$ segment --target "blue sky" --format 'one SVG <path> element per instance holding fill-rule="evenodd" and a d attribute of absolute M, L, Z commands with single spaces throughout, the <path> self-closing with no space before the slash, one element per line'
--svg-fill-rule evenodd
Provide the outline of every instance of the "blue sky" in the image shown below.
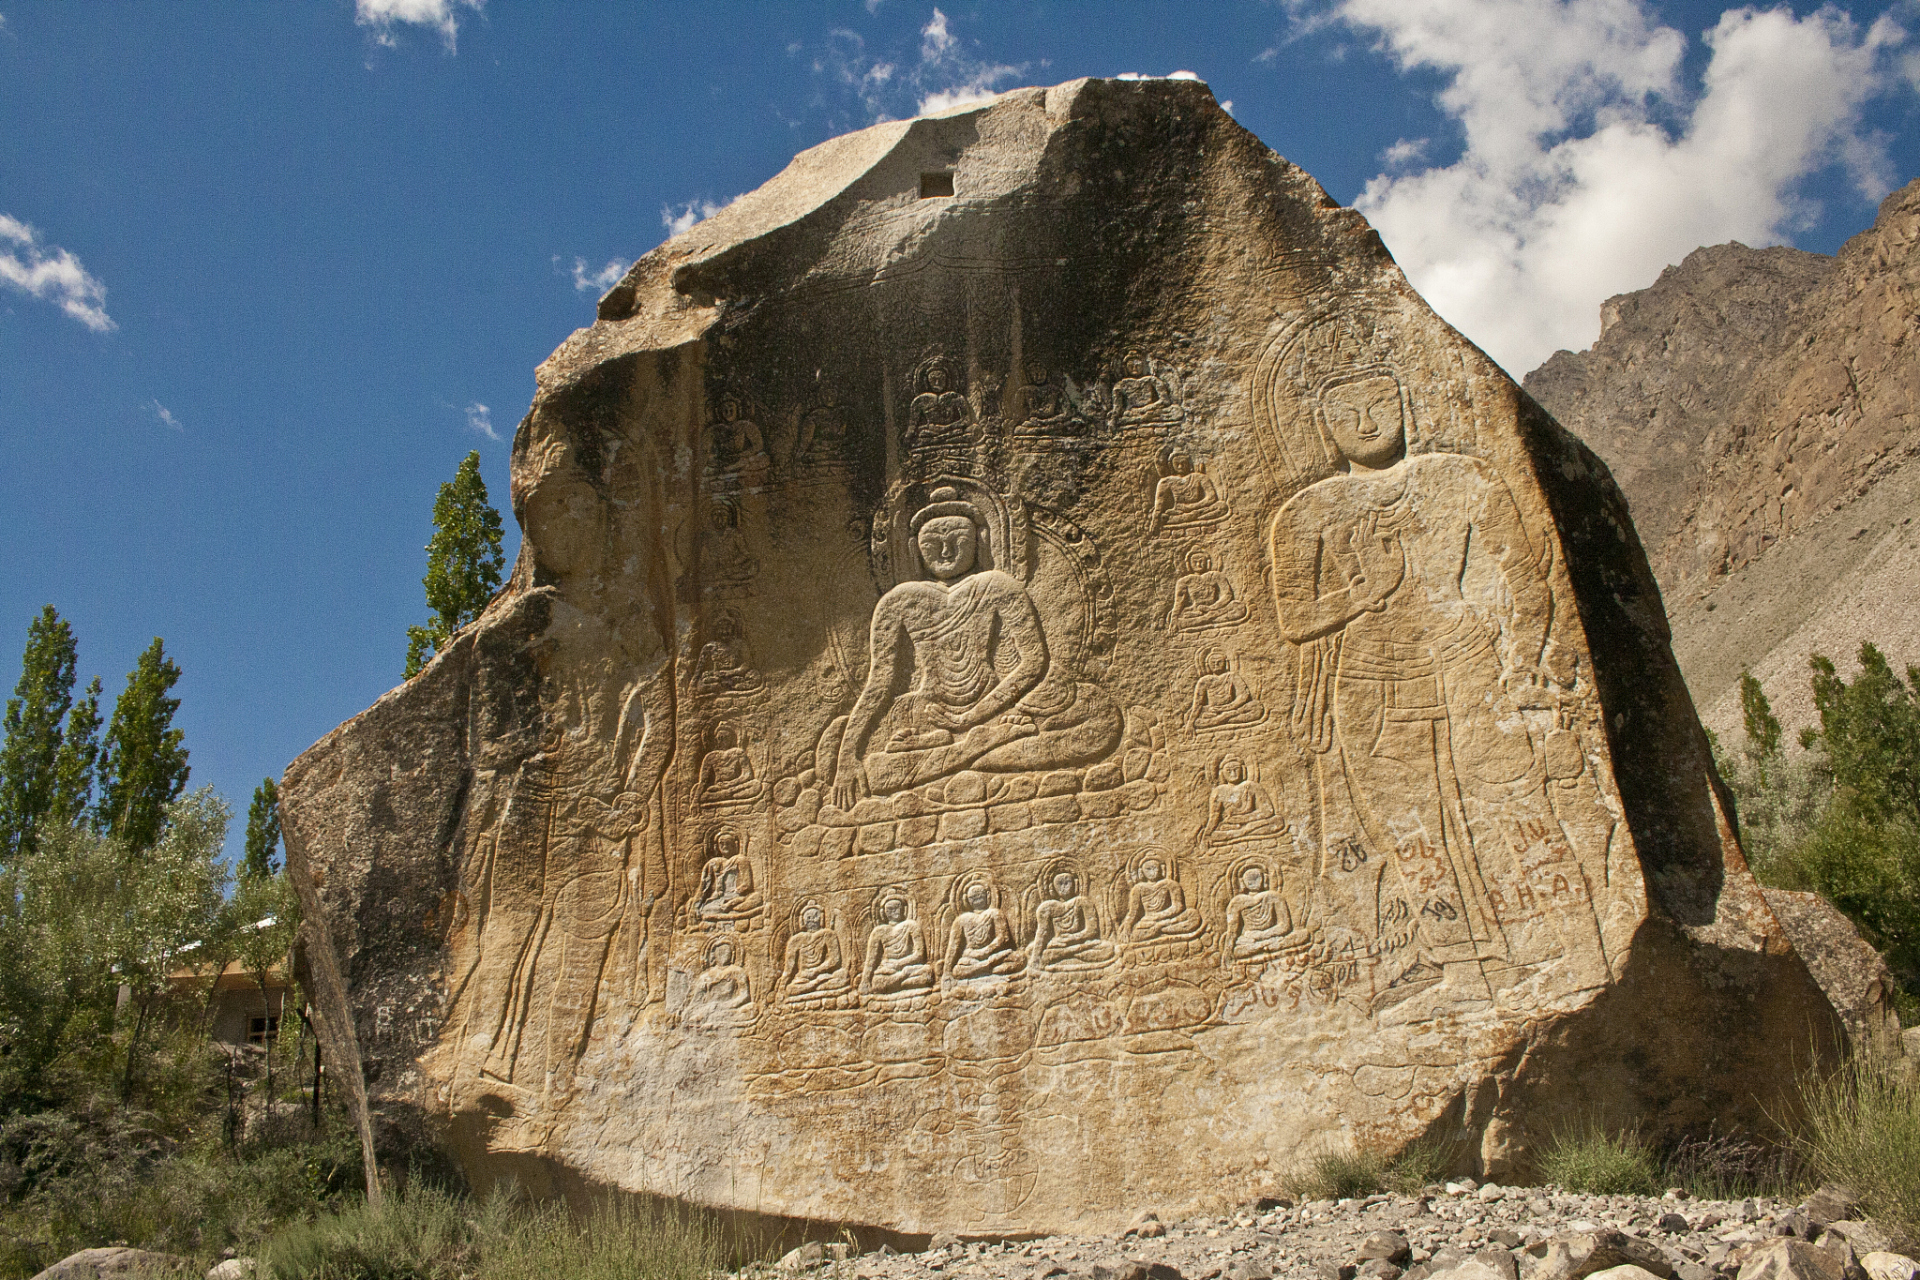
<path fill-rule="evenodd" d="M 1908 3 L 1748 10 L 1634 0 L 1299 0 L 1295 3 L 1106 3 L 532 4 L 517 0 L 329 0 L 271 5 L 0 3 L 0 677 L 10 690 L 31 615 L 51 602 L 77 627 L 83 671 L 117 691 L 140 649 L 157 634 L 186 671 L 179 690 L 195 785 L 210 783 L 242 812 L 253 785 L 399 681 L 408 624 L 426 620 L 420 581 L 435 489 L 473 448 L 504 511 L 508 441 L 531 396 L 533 366 L 592 314 L 600 276 L 659 244 L 671 227 L 760 184 L 798 151 L 836 133 L 982 93 L 1091 75 L 1197 73 L 1260 138 L 1369 214 L 1428 298 L 1518 375 L 1558 345 L 1585 346 L 1606 295 L 1642 286 L 1695 245 L 1734 238 L 1829 251 L 1870 222 L 1877 197 L 1920 172 L 1920 6 Z"/>

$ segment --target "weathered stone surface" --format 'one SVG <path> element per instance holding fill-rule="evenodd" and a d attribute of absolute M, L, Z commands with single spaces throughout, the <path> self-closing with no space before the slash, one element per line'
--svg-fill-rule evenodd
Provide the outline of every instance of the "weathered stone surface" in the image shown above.
<path fill-rule="evenodd" d="M 1615 1230 L 1602 1230 L 1593 1232 L 1578 1232 L 1558 1237 L 1551 1241 L 1539 1265 L 1529 1274 L 1530 1280 L 1579 1280 L 1599 1272 L 1630 1265 L 1643 1268 L 1663 1280 L 1672 1275 L 1672 1266 L 1658 1247 L 1637 1237 Z"/>
<path fill-rule="evenodd" d="M 1902 1032 L 1893 999 L 1895 983 L 1884 959 L 1860 934 L 1855 925 L 1829 901 L 1816 893 L 1765 887 L 1762 893 L 1796 950 L 1840 1017 L 1851 1043 L 1864 1051 L 1892 1057 L 1903 1056 Z M 1853 1206 L 1833 1206 L 1842 1218 Z"/>
<path fill-rule="evenodd" d="M 1916 1275 L 1920 1275 L 1920 1265 L 1905 1255 L 1889 1251 L 1875 1251 L 1867 1254 L 1860 1260 L 1862 1268 L 1874 1280 L 1915 1280 Z"/>
<path fill-rule="evenodd" d="M 31 1280 L 147 1280 L 151 1278 L 181 1275 L 192 1270 L 192 1260 L 180 1256 L 121 1246 L 90 1248 L 72 1254 L 35 1275 Z"/>
<path fill-rule="evenodd" d="M 1798 1239 L 1785 1237 L 1770 1242 L 1760 1247 L 1744 1262 L 1738 1273 L 1738 1280 L 1846 1280 L 1846 1271 L 1843 1261 L 1833 1253 Z"/>
<path fill-rule="evenodd" d="M 717 216 L 645 256 L 540 371 L 538 398 L 515 438 L 513 505 L 526 537 L 509 587 L 423 673 L 296 761 L 282 788 L 290 867 L 343 975 L 378 1117 L 456 1149 L 474 1177 L 576 1178 L 756 1213 L 990 1237 L 1072 1222 L 1116 1236 L 1142 1203 L 1170 1215 L 1266 1197 L 1308 1152 L 1466 1133 L 1465 1166 L 1495 1179 L 1561 1122 L 1598 1113 L 1657 1132 L 1757 1125 L 1831 1015 L 1745 869 L 1712 789 L 1705 742 L 1669 652 L 1658 594 L 1605 468 L 1417 299 L 1367 224 L 1234 123 L 1196 83 L 1082 81 L 832 140 Z"/>

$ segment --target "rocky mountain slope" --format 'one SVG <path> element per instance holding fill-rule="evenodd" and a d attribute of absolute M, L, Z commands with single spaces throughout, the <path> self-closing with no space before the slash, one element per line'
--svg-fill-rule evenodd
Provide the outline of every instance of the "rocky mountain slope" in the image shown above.
<path fill-rule="evenodd" d="M 1920 535 L 1911 520 L 1920 491 L 1920 429 L 1916 429 L 1915 291 L 1920 271 L 1920 181 L 1887 197 L 1872 228 L 1854 237 L 1831 259 L 1786 248 L 1754 250 L 1738 243 L 1699 249 L 1645 290 L 1607 300 L 1601 336 L 1587 352 L 1560 352 L 1525 378 L 1525 388 L 1604 457 L 1625 492 L 1664 595 L 1678 656 L 1704 721 L 1730 743 L 1739 741 L 1738 677 L 1754 670 L 1790 728 L 1814 722 L 1805 666 L 1810 651 L 1850 660 L 1861 639 L 1873 640 L 1898 664 L 1920 660 Z"/>

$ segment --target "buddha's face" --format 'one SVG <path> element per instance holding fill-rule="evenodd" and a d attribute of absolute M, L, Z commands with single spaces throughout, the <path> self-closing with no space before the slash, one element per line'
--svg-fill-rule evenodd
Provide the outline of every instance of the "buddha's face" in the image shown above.
<path fill-rule="evenodd" d="M 1237 757 L 1228 757 L 1221 765 L 1221 776 L 1230 783 L 1237 784 L 1245 780 L 1246 774 L 1244 764 Z"/>
<path fill-rule="evenodd" d="M 897 898 L 887 900 L 883 907 L 884 916 L 890 923 L 898 924 L 905 918 L 906 910 L 904 901 Z"/>
<path fill-rule="evenodd" d="M 930 390 L 937 395 L 943 393 L 948 389 L 949 381 L 947 373 L 944 368 L 936 366 L 928 371 L 927 382 Z"/>
<path fill-rule="evenodd" d="M 1189 455 L 1182 453 L 1175 453 L 1169 457 L 1168 463 L 1171 474 L 1181 476 L 1190 474 L 1192 470 L 1192 461 Z"/>
<path fill-rule="evenodd" d="M 1264 888 L 1265 882 L 1264 872 L 1258 868 L 1251 867 L 1242 872 L 1241 882 L 1246 892 L 1252 893 L 1259 892 Z"/>
<path fill-rule="evenodd" d="M 1151 883 L 1159 881 L 1163 873 L 1162 868 L 1157 860 L 1149 859 L 1142 864 L 1140 870 L 1141 878 L 1146 882 Z"/>
<path fill-rule="evenodd" d="M 1047 374 L 1045 369 L 1038 365 L 1031 365 L 1026 372 L 1029 384 L 1037 387 L 1043 385 L 1047 382 Z"/>
<path fill-rule="evenodd" d="M 1405 424 L 1399 384 L 1391 375 L 1381 374 L 1335 385 L 1322 393 L 1320 398 L 1328 431 L 1343 455 L 1351 462 L 1367 468 L 1379 469 L 1397 462 L 1405 453 Z"/>
<path fill-rule="evenodd" d="M 1193 551 L 1188 558 L 1189 571 L 1197 574 L 1209 572 L 1211 568 L 1211 559 L 1207 552 L 1200 551 Z"/>
<path fill-rule="evenodd" d="M 716 855 L 723 858 L 730 858 L 738 854 L 738 842 L 737 837 L 730 833 L 718 833 L 713 840 L 713 848 Z"/>
<path fill-rule="evenodd" d="M 1204 662 L 1204 668 L 1207 673 L 1213 675 L 1225 674 L 1227 670 L 1227 662 L 1224 656 L 1215 653 L 1207 656 Z"/>
<path fill-rule="evenodd" d="M 940 581 L 948 581 L 964 575 L 974 568 L 977 549 L 978 530 L 970 518 L 959 514 L 932 518 L 922 525 L 916 537 L 922 560 L 931 574 Z"/>
<path fill-rule="evenodd" d="M 715 744 L 716 748 L 725 750 L 734 748 L 737 744 L 737 738 L 731 727 L 723 725 L 715 731 Z"/>
<path fill-rule="evenodd" d="M 807 932 L 817 931 L 823 927 L 823 915 L 819 908 L 815 907 L 804 908 L 801 919 L 802 927 Z"/>
<path fill-rule="evenodd" d="M 1062 873 L 1055 876 L 1053 880 L 1053 890 L 1056 898 L 1062 900 L 1069 899 L 1074 896 L 1075 878 L 1070 874 Z"/>
<path fill-rule="evenodd" d="M 990 903 L 990 894 L 985 886 L 977 884 L 969 888 L 967 895 L 967 902 L 970 908 L 975 911 L 984 911 Z"/>
<path fill-rule="evenodd" d="M 1134 376 L 1143 376 L 1149 371 L 1148 361 L 1139 352 L 1129 353 L 1125 360 L 1125 367 L 1128 373 Z"/>
<path fill-rule="evenodd" d="M 721 408 L 721 415 L 723 420 L 729 423 L 735 422 L 739 418 L 740 412 L 740 407 L 738 402 L 730 398 L 722 401 Z"/>

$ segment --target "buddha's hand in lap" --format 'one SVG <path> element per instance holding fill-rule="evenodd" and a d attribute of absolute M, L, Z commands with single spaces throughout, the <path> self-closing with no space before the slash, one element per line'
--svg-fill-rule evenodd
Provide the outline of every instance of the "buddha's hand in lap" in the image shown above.
<path fill-rule="evenodd" d="M 961 740 L 961 747 L 968 752 L 982 752 L 1006 743 L 1038 734 L 1038 726 L 1024 716 L 997 720 L 976 726 L 969 730 Z"/>

